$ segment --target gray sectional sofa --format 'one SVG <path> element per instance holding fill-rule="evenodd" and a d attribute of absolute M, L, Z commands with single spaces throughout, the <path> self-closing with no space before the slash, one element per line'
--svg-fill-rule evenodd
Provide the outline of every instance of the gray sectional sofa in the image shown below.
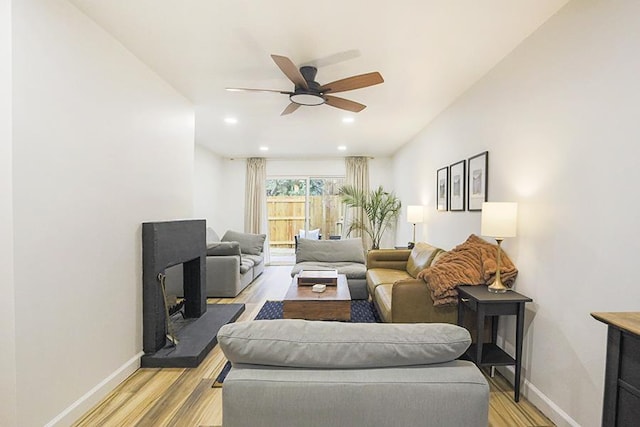
<path fill-rule="evenodd" d="M 235 297 L 264 271 L 264 242 L 267 235 L 227 231 L 220 240 L 213 229 L 207 227 L 206 287 L 206 297 Z M 182 264 L 167 269 L 166 290 L 168 295 L 183 296 L 183 277 Z"/>
<path fill-rule="evenodd" d="M 340 275 L 345 273 L 352 299 L 368 299 L 368 294 L 366 282 L 366 262 L 361 238 L 351 238 L 353 239 L 330 240 L 298 239 L 298 245 L 296 251 L 296 263 L 291 272 L 292 277 L 304 270 L 337 270 Z"/>
<path fill-rule="evenodd" d="M 324 427 L 352 426 L 357 427 L 381 426 L 486 427 L 488 423 L 489 385 L 479 369 L 472 362 L 456 360 L 470 346 L 471 340 L 468 330 L 455 325 L 441 324 L 375 324 L 294 320 L 234 322 L 221 327 L 217 336 L 220 347 L 232 365 L 223 386 L 223 425 L 227 427 L 252 426 L 275 427 L 285 426 Z"/>

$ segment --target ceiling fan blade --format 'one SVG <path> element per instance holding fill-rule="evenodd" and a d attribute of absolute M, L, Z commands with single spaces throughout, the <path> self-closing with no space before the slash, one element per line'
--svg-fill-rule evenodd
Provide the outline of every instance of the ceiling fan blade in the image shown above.
<path fill-rule="evenodd" d="M 303 88 L 308 90 L 308 85 L 306 81 L 294 63 L 287 57 L 272 54 L 271 56 L 273 60 L 280 69 L 295 85 Z"/>
<path fill-rule="evenodd" d="M 353 112 L 359 112 L 363 110 L 366 106 L 357 102 L 342 98 L 328 95 L 326 95 L 326 104 L 337 108 Z"/>
<path fill-rule="evenodd" d="M 225 90 L 230 91 L 240 91 L 261 92 L 271 92 L 285 94 L 291 95 L 293 92 L 277 90 L 265 89 L 244 88 L 225 88 Z"/>
<path fill-rule="evenodd" d="M 281 116 L 287 115 L 292 113 L 296 111 L 300 106 L 300 104 L 297 104 L 292 102 L 285 108 L 281 114 Z"/>
<path fill-rule="evenodd" d="M 324 93 L 327 92 L 334 93 L 352 90 L 367 87 L 385 82 L 379 72 L 372 72 L 364 74 L 350 77 L 332 82 L 321 86 L 319 90 Z"/>

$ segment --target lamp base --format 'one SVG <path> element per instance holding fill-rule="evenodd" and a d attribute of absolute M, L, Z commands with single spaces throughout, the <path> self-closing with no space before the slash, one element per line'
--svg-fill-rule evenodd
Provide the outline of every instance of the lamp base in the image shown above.
<path fill-rule="evenodd" d="M 504 285 L 501 280 L 501 245 L 503 238 L 496 238 L 497 244 L 497 255 L 496 270 L 496 274 L 494 282 L 488 287 L 488 292 L 499 293 L 505 293 L 508 289 Z"/>
<path fill-rule="evenodd" d="M 504 286 L 502 282 L 498 279 L 497 278 L 489 287 L 488 285 L 488 290 L 489 292 L 498 293 L 505 293 L 508 289 L 508 288 Z"/>

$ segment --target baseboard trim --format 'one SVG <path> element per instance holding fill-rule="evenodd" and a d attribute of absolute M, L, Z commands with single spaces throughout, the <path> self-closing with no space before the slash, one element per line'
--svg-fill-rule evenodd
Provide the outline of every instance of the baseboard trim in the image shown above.
<path fill-rule="evenodd" d="M 525 378 L 521 386 L 521 395 L 525 396 L 527 400 L 533 404 L 559 427 L 580 427 L 580 424 L 573 419 L 534 385 Z M 512 383 L 514 382 L 515 374 L 513 366 L 495 367 L 504 377 Z"/>
<path fill-rule="evenodd" d="M 64 426 L 72 425 L 76 421 L 111 392 L 118 385 L 133 373 L 140 367 L 140 359 L 144 353 L 140 352 L 126 362 L 120 367 L 77 400 L 45 425 L 45 427 Z"/>

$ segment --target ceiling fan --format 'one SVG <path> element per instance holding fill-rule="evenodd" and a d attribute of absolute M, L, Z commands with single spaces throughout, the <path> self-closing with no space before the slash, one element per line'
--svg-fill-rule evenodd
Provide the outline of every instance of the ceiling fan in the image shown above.
<path fill-rule="evenodd" d="M 317 68 L 313 66 L 303 66 L 299 68 L 287 57 L 278 55 L 270 55 L 276 64 L 295 86 L 293 91 L 287 91 L 267 89 L 235 88 L 226 88 L 230 91 L 274 92 L 288 95 L 291 102 L 283 111 L 281 115 L 291 114 L 301 106 L 315 106 L 325 104 L 341 109 L 353 112 L 360 112 L 367 106 L 344 98 L 334 96 L 331 94 L 367 87 L 385 82 L 379 72 L 374 72 L 353 76 L 322 85 L 315 81 Z"/>

